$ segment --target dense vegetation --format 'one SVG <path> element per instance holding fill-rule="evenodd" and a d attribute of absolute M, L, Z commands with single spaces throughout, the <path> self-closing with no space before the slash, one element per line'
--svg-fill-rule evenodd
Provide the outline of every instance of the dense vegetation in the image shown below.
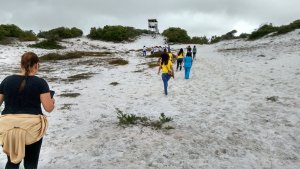
<path fill-rule="evenodd" d="M 171 27 L 163 31 L 162 35 L 166 37 L 168 42 L 175 43 L 189 43 L 191 39 L 188 35 L 186 30 L 179 28 Z"/>
<path fill-rule="evenodd" d="M 46 31 L 39 32 L 37 36 L 41 38 L 45 38 L 46 40 L 40 42 L 32 45 L 29 45 L 29 47 L 47 49 L 62 49 L 66 48 L 60 45 L 59 45 L 58 41 L 62 39 L 71 38 L 80 37 L 83 35 L 83 31 L 75 27 L 71 28 L 60 27 L 53 29 Z"/>
<path fill-rule="evenodd" d="M 146 30 L 136 29 L 132 27 L 116 26 L 110 26 L 106 25 L 108 26 L 104 26 L 104 28 L 98 28 L 92 27 L 88 36 L 88 37 L 92 39 L 99 40 L 109 41 L 116 42 L 129 41 L 133 40 L 138 36 L 144 33 L 148 33 L 148 30 Z"/>
<path fill-rule="evenodd" d="M 216 43 L 224 40 L 228 40 L 241 38 L 249 40 L 254 40 L 258 39 L 267 35 L 274 36 L 290 32 L 296 29 L 300 29 L 300 20 L 297 20 L 287 25 L 275 26 L 270 23 L 261 26 L 250 34 L 243 33 L 238 36 L 234 36 L 237 32 L 235 29 L 225 34 L 220 36 L 214 35 L 209 39 L 205 36 L 200 37 L 196 36 L 191 38 L 188 34 L 186 30 L 179 28 L 171 27 L 163 31 L 162 35 L 166 37 L 169 43 L 184 43 L 203 44 Z M 3 23 L 0 27 L 0 44 L 10 43 L 11 39 L 17 39 L 21 41 L 36 41 L 38 37 L 47 39 L 46 40 L 30 46 L 30 47 L 34 47 L 48 49 L 61 49 L 65 47 L 60 46 L 57 41 L 67 38 L 72 38 L 79 37 L 83 35 L 83 31 L 75 27 L 71 28 L 60 27 L 47 31 L 39 32 L 37 37 L 33 31 L 24 31 L 17 26 L 13 24 L 9 24 L 5 25 Z M 142 34 L 147 34 L 150 32 L 148 30 L 140 29 L 136 29 L 132 27 L 122 26 L 109 26 L 107 25 L 102 28 L 98 28 L 92 27 L 88 36 L 90 39 L 109 41 L 115 42 L 130 41 L 134 40 L 137 37 Z"/>
<path fill-rule="evenodd" d="M 83 31 L 75 27 L 71 28 L 61 27 L 57 27 L 59 28 L 51 29 L 53 30 L 39 32 L 37 36 L 41 38 L 45 38 L 51 40 L 59 40 L 68 38 L 72 38 L 81 37 L 83 35 Z"/>
<path fill-rule="evenodd" d="M 1 24 L 0 27 L 0 41 L 5 39 L 8 38 L 16 38 L 20 40 L 21 41 L 33 41 L 37 40 L 37 38 L 33 31 L 24 31 L 17 26 L 13 24 L 9 24 L 3 25 L 5 24 Z"/>
<path fill-rule="evenodd" d="M 256 30 L 252 32 L 249 36 L 249 40 L 253 40 L 258 39 L 262 37 L 271 33 L 273 33 L 273 37 L 274 36 L 287 33 L 300 28 L 300 20 L 297 20 L 287 25 L 283 25 L 278 27 L 274 26 L 270 23 L 271 24 L 265 24 L 260 27 Z"/>

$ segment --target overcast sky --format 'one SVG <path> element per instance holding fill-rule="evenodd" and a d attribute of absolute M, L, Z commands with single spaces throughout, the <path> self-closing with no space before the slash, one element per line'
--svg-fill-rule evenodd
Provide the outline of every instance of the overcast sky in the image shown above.
<path fill-rule="evenodd" d="M 153 18 L 157 19 L 160 32 L 170 27 L 179 27 L 185 29 L 190 36 L 205 36 L 210 37 L 213 35 L 222 35 L 234 29 L 240 33 L 244 32 L 249 33 L 264 23 L 273 23 L 273 25 L 279 25 L 288 24 L 295 20 L 300 19 L 300 0 L 0 0 L 0 24 L 14 24 L 25 30 L 32 30 L 37 33 L 40 31 L 45 31 L 62 26 L 67 27 L 76 27 L 83 30 L 84 34 L 88 34 L 91 27 L 102 27 L 106 25 L 116 25 L 131 26 L 137 28 L 144 29 L 148 29 L 148 19 Z"/>

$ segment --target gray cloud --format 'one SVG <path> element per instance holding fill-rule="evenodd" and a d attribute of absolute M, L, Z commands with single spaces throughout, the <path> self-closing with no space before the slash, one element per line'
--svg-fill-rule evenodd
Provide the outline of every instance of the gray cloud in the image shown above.
<path fill-rule="evenodd" d="M 299 8 L 300 4 L 299 0 L 225 0 L 134 0 L 8 0 L 0 0 L 0 24 L 15 24 L 26 30 L 43 31 L 55 28 L 60 26 L 71 27 L 77 27 L 84 30 L 85 34 L 89 33 L 90 27 L 102 27 L 106 25 L 118 25 L 131 26 L 143 29 L 147 29 L 147 18 L 158 18 L 158 25 L 161 32 L 169 27 L 179 27 L 185 29 L 190 36 L 205 36 L 220 35 L 235 29 L 239 32 L 250 32 L 264 23 L 272 23 L 275 25 L 287 24 L 299 18 L 300 12 Z"/>

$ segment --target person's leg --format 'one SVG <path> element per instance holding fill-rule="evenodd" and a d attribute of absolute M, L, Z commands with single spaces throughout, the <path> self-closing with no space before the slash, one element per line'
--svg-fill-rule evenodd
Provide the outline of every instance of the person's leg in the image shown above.
<path fill-rule="evenodd" d="M 177 59 L 177 63 L 176 70 L 177 72 L 180 64 L 180 59 Z"/>
<path fill-rule="evenodd" d="M 20 163 L 16 164 L 12 163 L 10 160 L 9 156 L 7 156 L 7 162 L 5 168 L 6 169 L 19 169 L 19 167 Z"/>
<path fill-rule="evenodd" d="M 25 169 L 37 169 L 38 165 L 39 156 L 42 143 L 42 139 L 39 140 L 39 141 L 30 145 L 26 145 L 25 148 L 25 152 L 24 165 Z"/>
<path fill-rule="evenodd" d="M 180 72 L 182 68 L 183 59 L 180 59 L 179 63 L 180 65 Z"/>
<path fill-rule="evenodd" d="M 187 67 L 184 67 L 185 71 L 185 79 L 187 79 Z"/>
<path fill-rule="evenodd" d="M 186 79 L 189 79 L 189 76 L 191 67 L 188 67 L 186 70 Z"/>
<path fill-rule="evenodd" d="M 170 78 L 170 76 L 168 74 L 164 73 L 162 74 L 162 78 L 164 86 L 164 91 L 165 95 L 168 95 L 167 89 L 168 85 L 168 81 Z"/>

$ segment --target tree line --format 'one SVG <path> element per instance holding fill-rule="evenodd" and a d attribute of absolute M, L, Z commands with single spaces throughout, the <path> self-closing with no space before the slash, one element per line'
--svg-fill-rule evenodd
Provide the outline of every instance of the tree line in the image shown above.
<path fill-rule="evenodd" d="M 219 42 L 225 40 L 238 39 L 240 38 L 248 40 L 255 40 L 265 36 L 271 34 L 271 36 L 275 36 L 290 32 L 296 29 L 300 29 L 300 20 L 297 20 L 287 25 L 277 26 L 273 26 L 271 23 L 263 25 L 249 34 L 243 33 L 238 36 L 234 35 L 238 32 L 233 30 L 225 34 L 220 36 L 214 35 L 209 39 L 205 36 L 200 36 L 190 37 L 187 32 L 187 31 L 181 28 L 170 27 L 162 32 L 162 35 L 166 37 L 168 43 L 182 43 L 205 44 L 211 44 Z M 68 38 L 74 38 L 83 36 L 83 31 L 80 29 L 75 27 L 71 28 L 64 27 L 60 27 L 46 31 L 41 31 L 36 35 L 32 30 L 26 31 L 22 30 L 17 26 L 13 24 L 0 24 L 0 44 L 4 44 L 10 40 L 6 39 L 15 38 L 21 41 L 36 41 L 40 38 L 44 38 L 46 40 L 30 46 L 34 47 L 50 49 L 59 49 L 64 47 L 59 46 L 58 41 Z M 150 34 L 154 33 L 144 29 L 137 29 L 133 27 L 123 26 L 118 25 L 116 26 L 111 26 L 107 25 L 102 28 L 98 27 L 92 27 L 87 37 L 91 39 L 116 42 L 131 41 L 135 40 L 139 36 L 143 34 Z"/>

